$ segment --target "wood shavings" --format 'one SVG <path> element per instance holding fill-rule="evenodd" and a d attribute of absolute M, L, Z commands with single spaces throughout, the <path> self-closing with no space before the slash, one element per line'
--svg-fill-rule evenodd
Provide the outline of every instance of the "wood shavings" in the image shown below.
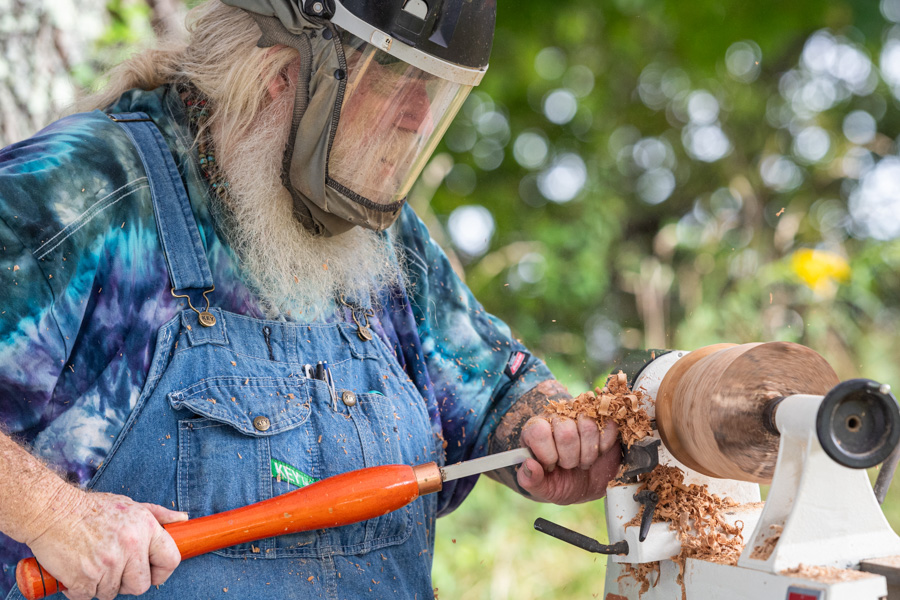
<path fill-rule="evenodd" d="M 783 525 L 773 524 L 769 526 L 771 533 L 759 545 L 755 546 L 751 555 L 750 558 L 764 561 L 768 559 L 776 546 L 781 534 L 783 530 Z"/>
<path fill-rule="evenodd" d="M 638 476 L 642 484 L 638 491 L 648 489 L 657 493 L 659 499 L 654 514 L 653 522 L 667 522 L 672 530 L 676 531 L 682 547 L 681 552 L 671 558 L 679 567 L 678 583 L 682 586 L 682 598 L 686 597 L 683 579 L 686 558 L 691 558 L 728 565 L 736 565 L 744 546 L 744 540 L 742 535 L 743 523 L 738 521 L 733 525 L 727 522 L 723 514 L 725 510 L 738 504 L 729 498 L 723 499 L 709 492 L 707 485 L 684 484 L 684 473 L 680 468 L 658 465 L 652 472 Z M 626 526 L 639 526 L 643 509 Z M 643 586 L 650 579 L 637 579 Z"/>
<path fill-rule="evenodd" d="M 735 565 L 743 548 L 742 523 L 733 525 L 727 522 L 723 514 L 725 510 L 738 504 L 728 498 L 724 499 L 710 493 L 706 485 L 684 484 L 684 472 L 677 468 L 659 465 L 652 472 L 640 476 L 642 483 L 641 490 L 648 489 L 657 493 L 659 498 L 654 515 L 654 522 L 668 522 L 671 529 L 675 530 L 682 543 L 682 550 L 677 559 L 693 558 L 722 564 Z M 639 525 L 641 519 L 639 514 L 629 525 Z"/>
<path fill-rule="evenodd" d="M 845 569 L 828 566 L 821 566 L 805 565 L 801 563 L 796 567 L 784 570 L 780 572 L 781 575 L 816 581 L 829 584 L 864 579 L 870 577 L 877 576 L 876 574 L 859 571 L 852 569 Z"/>
<path fill-rule="evenodd" d="M 685 560 L 691 558 L 735 566 L 744 546 L 743 523 L 739 521 L 733 525 L 726 520 L 724 514 L 727 509 L 737 505 L 733 500 L 712 494 L 706 485 L 685 484 L 683 470 L 659 464 L 652 472 L 639 475 L 640 491 L 647 489 L 657 493 L 659 499 L 654 514 L 654 522 L 667 522 L 672 530 L 676 531 L 682 547 L 681 552 L 671 559 L 679 566 L 678 582 L 682 587 L 682 598 L 686 595 L 683 580 Z M 601 429 L 611 420 L 618 426 L 623 444 L 629 447 L 652 433 L 650 417 L 641 405 L 644 395 L 640 390 L 631 391 L 628 387 L 627 376 L 621 371 L 608 377 L 605 387 L 581 394 L 572 401 L 550 401 L 550 412 L 572 418 L 583 415 L 596 421 Z M 643 594 L 659 581 L 659 562 L 635 565 L 622 563 L 624 571 L 621 577 L 632 576 L 641 586 L 639 595 Z M 641 518 L 640 513 L 625 526 L 639 526 Z M 611 485 L 618 484 L 614 479 Z"/>
<path fill-rule="evenodd" d="M 609 376 L 604 387 L 580 394 L 575 400 L 559 401 L 549 400 L 549 411 L 558 415 L 576 419 L 580 414 L 595 420 L 601 429 L 611 420 L 618 426 L 623 443 L 630 448 L 635 442 L 651 434 L 651 420 L 645 409 L 640 405 L 644 394 L 640 391 L 631 391 L 628 386 L 627 376 L 621 371 Z"/>
<path fill-rule="evenodd" d="M 620 563 L 625 571 L 617 578 L 617 582 L 626 577 L 631 577 L 642 585 L 638 593 L 639 598 L 651 588 L 649 587 L 658 585 L 660 574 L 660 563 L 657 561 L 649 563 L 641 563 L 636 565 L 629 563 Z M 654 572 L 656 576 L 655 580 L 651 582 L 651 576 Z"/>

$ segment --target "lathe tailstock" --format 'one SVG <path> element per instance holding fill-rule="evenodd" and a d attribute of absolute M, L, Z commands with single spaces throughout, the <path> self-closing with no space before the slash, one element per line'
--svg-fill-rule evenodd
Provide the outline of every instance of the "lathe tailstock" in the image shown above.
<path fill-rule="evenodd" d="M 656 424 L 653 436 L 625 453 L 628 466 L 641 464 L 608 489 L 605 511 L 610 544 L 588 549 L 609 554 L 604 600 L 760 600 L 874 600 L 900 597 L 900 540 L 885 519 L 865 470 L 886 460 L 900 443 L 900 410 L 889 386 L 861 378 L 841 383 L 830 365 L 814 351 L 791 342 L 738 345 L 720 344 L 693 351 L 656 354 L 632 378 L 632 389 L 643 391 L 644 407 Z M 658 463 L 684 471 L 684 485 L 706 485 L 712 494 L 735 501 L 713 517 L 712 548 L 728 531 L 741 533 L 744 543 L 740 554 L 705 555 L 703 560 L 683 551 L 685 520 L 699 512 L 683 512 L 681 528 L 649 518 L 659 499 L 648 488 L 647 452 L 655 453 L 658 444 Z M 766 503 L 760 502 L 759 484 L 772 482 Z M 558 530 L 550 535 L 566 539 Z"/>

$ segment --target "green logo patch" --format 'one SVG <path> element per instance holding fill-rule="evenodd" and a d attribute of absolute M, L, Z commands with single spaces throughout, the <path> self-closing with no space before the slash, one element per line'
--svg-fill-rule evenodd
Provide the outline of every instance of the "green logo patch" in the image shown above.
<path fill-rule="evenodd" d="M 271 469 L 272 477 L 300 488 L 302 488 L 319 480 L 312 477 L 290 465 L 275 459 L 271 459 Z"/>

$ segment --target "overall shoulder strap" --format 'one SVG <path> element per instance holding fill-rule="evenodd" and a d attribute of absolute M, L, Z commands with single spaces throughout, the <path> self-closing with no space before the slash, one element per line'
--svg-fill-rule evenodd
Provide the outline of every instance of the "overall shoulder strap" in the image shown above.
<path fill-rule="evenodd" d="M 209 289 L 214 285 L 209 265 L 186 190 L 170 150 L 157 126 L 147 114 L 141 112 L 113 114 L 108 116 L 123 128 L 133 143 L 143 162 L 149 181 L 157 227 L 161 239 L 173 290 L 198 289 Z"/>

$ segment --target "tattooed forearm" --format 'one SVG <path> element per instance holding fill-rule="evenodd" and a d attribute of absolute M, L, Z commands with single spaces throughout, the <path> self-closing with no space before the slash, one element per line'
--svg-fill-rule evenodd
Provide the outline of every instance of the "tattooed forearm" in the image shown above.
<path fill-rule="evenodd" d="M 489 453 L 496 453 L 520 447 L 520 437 L 525 423 L 532 417 L 540 415 L 545 411 L 549 401 L 559 401 L 573 399 L 565 387 L 556 380 L 547 380 L 540 383 L 529 391 L 522 395 L 504 416 L 490 440 Z M 488 472 L 489 477 L 504 484 L 518 492 L 524 495 L 528 495 L 518 484 L 516 478 L 516 471 L 514 467 Z"/>

